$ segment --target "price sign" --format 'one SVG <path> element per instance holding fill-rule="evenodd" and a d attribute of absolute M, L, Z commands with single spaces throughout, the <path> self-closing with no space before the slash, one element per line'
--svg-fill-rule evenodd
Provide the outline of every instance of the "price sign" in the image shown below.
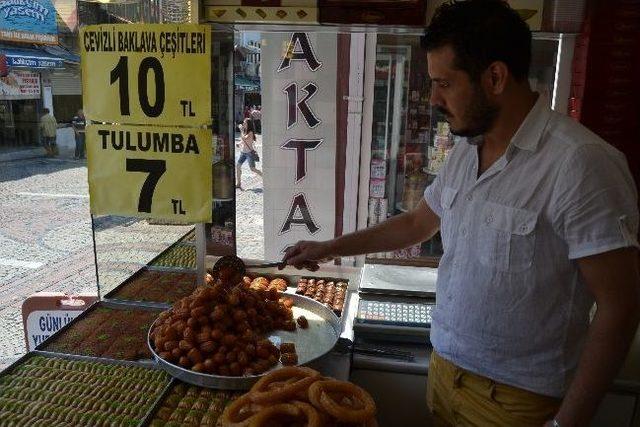
<path fill-rule="evenodd" d="M 211 167 L 212 149 L 211 134 L 209 130 L 196 128 L 192 129 L 149 126 L 101 125 L 89 125 L 86 129 L 89 178 L 90 206 L 93 214 L 111 214 L 169 219 L 187 222 L 211 222 L 212 208 L 212 171 Z"/>
<path fill-rule="evenodd" d="M 127 124 L 185 125 L 198 126 L 211 124 L 211 52 L 210 27 L 202 25 L 121 24 L 86 26 L 80 32 L 80 45 L 82 65 L 83 103 L 86 116 L 93 121 Z"/>

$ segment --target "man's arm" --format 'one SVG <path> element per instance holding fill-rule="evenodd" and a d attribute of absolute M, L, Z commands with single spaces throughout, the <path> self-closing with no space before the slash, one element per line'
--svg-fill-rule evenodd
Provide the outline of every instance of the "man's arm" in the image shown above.
<path fill-rule="evenodd" d="M 558 412 L 556 419 L 562 427 L 587 426 L 598 406 L 624 361 L 637 328 L 640 317 L 640 283 L 638 269 L 638 250 L 626 248 L 584 258 L 577 260 L 580 272 L 596 301 L 597 312 L 589 328 L 587 339 L 579 362 L 576 374 Z"/>
<path fill-rule="evenodd" d="M 439 230 L 440 220 L 423 198 L 416 208 L 409 212 L 393 217 L 386 221 L 370 228 L 349 234 L 327 241 L 322 242 L 302 241 L 287 250 L 283 262 L 301 268 L 317 269 L 320 262 L 325 262 L 333 258 L 394 250 L 404 248 L 429 239 Z"/>

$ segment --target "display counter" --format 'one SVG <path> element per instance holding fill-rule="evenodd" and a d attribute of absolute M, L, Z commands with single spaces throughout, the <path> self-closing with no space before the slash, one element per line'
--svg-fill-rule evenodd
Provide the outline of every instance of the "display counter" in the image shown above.
<path fill-rule="evenodd" d="M 241 391 L 211 389 L 184 383 L 163 371 L 153 358 L 147 340 L 149 329 L 160 313 L 196 289 L 195 255 L 184 256 L 180 251 L 194 246 L 187 239 L 189 233 L 111 291 L 101 300 L 88 307 L 83 313 L 0 374 L 0 425 L 83 425 L 90 426 L 113 425 L 215 425 L 224 408 L 239 395 Z M 247 274 L 254 278 L 263 277 L 284 279 L 289 285 L 281 295 L 303 293 L 299 283 L 312 283 L 318 290 L 311 298 L 320 296 L 339 318 L 339 338 L 333 349 L 307 365 L 328 377 L 343 381 L 350 380 L 353 342 L 353 325 L 358 303 L 357 293 L 361 277 L 361 269 L 328 265 L 314 273 L 299 271 L 293 268 L 248 270 Z M 333 299 L 328 301 L 321 285 L 335 289 Z M 206 266 L 210 269 L 216 257 L 207 257 Z"/>

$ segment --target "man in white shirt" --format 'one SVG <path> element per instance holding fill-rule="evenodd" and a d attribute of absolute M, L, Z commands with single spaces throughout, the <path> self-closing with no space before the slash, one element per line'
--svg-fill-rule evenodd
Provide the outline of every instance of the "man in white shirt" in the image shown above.
<path fill-rule="evenodd" d="M 315 270 L 317 263 L 336 257 L 400 249 L 428 240 L 439 230 L 445 247 L 438 271 L 437 305 L 433 318 L 431 338 L 434 349 L 429 370 L 428 403 L 436 425 L 587 426 L 624 359 L 640 317 L 640 301 L 637 242 L 638 226 L 637 192 L 623 155 L 580 124 L 549 109 L 548 99 L 530 90 L 527 78 L 531 55 L 531 34 L 524 21 L 504 2 L 496 0 L 471 0 L 440 6 L 425 35 L 429 74 L 432 80 L 431 105 L 446 115 L 453 133 L 467 138 L 457 144 L 434 183 L 426 189 L 424 199 L 416 209 L 371 228 L 324 242 L 300 242 L 286 252 L 286 263 Z M 598 310 L 590 323 L 589 311 L 595 301 Z"/>

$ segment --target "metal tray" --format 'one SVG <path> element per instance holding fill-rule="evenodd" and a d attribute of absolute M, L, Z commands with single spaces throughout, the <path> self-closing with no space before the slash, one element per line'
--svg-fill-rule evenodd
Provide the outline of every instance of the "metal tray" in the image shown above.
<path fill-rule="evenodd" d="M 145 268 L 150 271 L 169 272 L 186 273 L 190 273 L 197 274 L 197 269 L 190 268 L 176 267 L 172 267 L 152 265 L 147 265 Z"/>
<path fill-rule="evenodd" d="M 89 315 L 95 310 L 100 307 L 105 307 L 118 310 L 162 310 L 162 307 L 152 307 L 136 304 L 122 302 L 108 301 L 96 301 L 87 308 L 81 314 L 41 343 L 35 348 L 34 352 L 45 355 L 49 355 L 52 357 L 61 357 L 65 358 L 72 357 L 76 360 L 98 361 L 103 363 L 116 362 L 122 362 L 126 365 L 148 367 L 155 366 L 152 359 L 141 359 L 137 361 L 131 361 L 82 355 L 71 354 L 45 350 L 46 346 L 52 343 L 69 329 Z"/>
<path fill-rule="evenodd" d="M 195 248 L 195 244 L 188 242 L 184 242 L 180 239 L 171 245 L 147 263 L 147 268 L 156 268 L 178 270 L 183 271 L 187 271 L 191 270 L 196 271 L 196 268 L 187 267 L 181 266 L 172 266 L 154 265 L 162 256 L 171 251 L 179 247 L 186 247 Z M 195 256 L 197 259 L 197 254 Z"/>
<path fill-rule="evenodd" d="M 341 332 L 341 321 L 332 311 L 321 304 L 311 299 L 295 294 L 288 294 L 294 301 L 294 318 L 304 314 L 309 322 L 309 328 L 304 330 L 297 328 L 295 332 L 290 332 L 278 330 L 272 332 L 268 337 L 274 344 L 278 345 L 283 342 L 294 342 L 298 353 L 299 365 L 307 364 L 320 358 L 331 351 L 337 342 Z M 153 323 L 148 334 L 148 345 L 159 366 L 174 377 L 193 385 L 217 389 L 230 390 L 247 390 L 265 374 L 250 376 L 232 377 L 197 373 L 175 365 L 160 358 L 153 347 L 150 335 L 156 322 Z M 279 363 L 270 370 L 275 370 L 283 365 Z"/>
<path fill-rule="evenodd" d="M 149 410 L 142 421 L 139 426 L 142 427 L 146 427 L 150 425 L 153 420 L 155 415 L 161 407 L 162 404 L 166 397 L 167 397 L 178 382 L 175 378 L 172 378 L 159 396 Z"/>
<path fill-rule="evenodd" d="M 169 271 L 165 268 L 159 269 L 155 268 L 143 267 L 126 280 L 104 296 L 104 300 L 112 302 L 130 304 L 142 307 L 165 310 L 166 309 L 171 308 L 172 304 L 168 303 L 125 299 L 118 298 L 116 295 L 122 288 L 128 285 L 133 281 L 146 272 L 164 272 L 175 273 L 196 274 L 195 270 L 193 271 L 183 269 L 175 271 Z"/>
<path fill-rule="evenodd" d="M 14 369 L 25 362 L 28 359 L 34 356 L 40 356 L 48 358 L 55 358 L 76 361 L 81 361 L 105 364 L 147 368 L 153 370 L 159 370 L 158 366 L 150 360 L 143 364 L 139 362 L 102 358 L 87 356 L 57 353 L 35 350 L 24 355 L 2 371 L 0 371 L 0 377 L 7 375 Z M 139 424 L 140 427 L 147 425 L 168 393 L 169 393 L 176 381 L 175 379 L 171 378 L 167 382 L 163 390 L 158 396 L 149 408 Z"/>

